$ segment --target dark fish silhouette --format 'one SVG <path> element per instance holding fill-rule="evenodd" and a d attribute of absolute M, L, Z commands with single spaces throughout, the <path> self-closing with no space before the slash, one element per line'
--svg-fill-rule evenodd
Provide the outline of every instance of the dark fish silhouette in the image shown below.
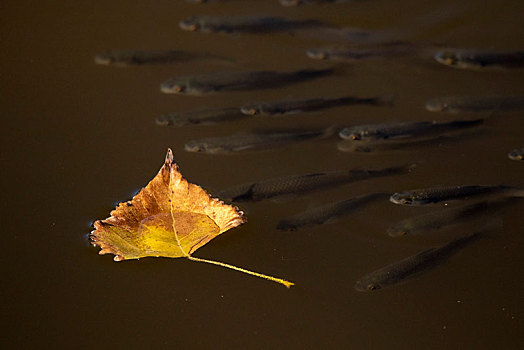
<path fill-rule="evenodd" d="M 428 100 L 425 107 L 428 111 L 435 112 L 446 112 L 450 113 L 469 112 L 480 112 L 505 111 L 515 111 L 524 110 L 524 96 L 452 96 L 448 97 L 441 97 Z"/>
<path fill-rule="evenodd" d="M 415 206 L 444 202 L 453 200 L 469 198 L 484 195 L 494 194 L 517 195 L 522 191 L 513 187 L 500 185 L 494 186 L 469 185 L 467 186 L 460 186 L 440 187 L 421 189 L 417 189 L 394 193 L 390 198 L 390 201 L 395 204 Z"/>
<path fill-rule="evenodd" d="M 524 68 L 524 51 L 503 52 L 460 49 L 439 50 L 434 56 L 435 60 L 440 63 L 455 68 L 480 70 L 492 68 L 498 69 L 519 68 Z"/>
<path fill-rule="evenodd" d="M 459 251 L 479 238 L 485 231 L 479 231 L 467 236 L 456 239 L 442 246 L 425 250 L 417 254 L 386 266 L 370 273 L 366 275 L 356 282 L 355 289 L 362 292 L 375 290 L 399 283 L 408 278 L 437 266 Z"/>
<path fill-rule="evenodd" d="M 247 117 L 245 114 L 241 113 L 238 107 L 227 107 L 229 108 L 207 109 L 170 113 L 161 115 L 156 118 L 157 125 L 164 126 L 175 126 L 179 127 L 182 126 L 199 124 L 204 125 L 216 124 L 217 123 L 240 119 L 244 119 Z"/>
<path fill-rule="evenodd" d="M 380 169 L 357 169 L 325 172 L 288 176 L 247 183 L 231 187 L 224 190 L 219 193 L 219 197 L 232 201 L 257 201 L 288 194 L 302 194 L 316 190 L 339 186 L 348 183 L 384 176 L 394 175 L 409 172 L 413 167 L 413 165 L 398 166 Z"/>
<path fill-rule="evenodd" d="M 340 131 L 339 135 L 342 139 L 351 140 L 374 139 L 388 139 L 412 137 L 425 136 L 444 133 L 450 131 L 477 126 L 483 122 L 483 119 L 476 119 L 474 120 L 462 120 L 446 122 L 439 122 L 433 121 L 390 123 L 361 125 L 345 128 Z"/>
<path fill-rule="evenodd" d="M 306 69 L 302 70 L 286 72 L 270 71 L 230 72 L 221 72 L 204 75 L 176 77 L 170 79 L 161 84 L 161 89 L 162 93 L 193 95 L 201 95 L 214 92 L 238 90 L 249 90 L 276 87 L 323 77 L 333 73 L 333 69 Z"/>
<path fill-rule="evenodd" d="M 241 107 L 241 112 L 247 115 L 255 115 L 259 114 L 264 115 L 277 115 L 313 111 L 331 108 L 335 107 L 361 104 L 378 106 L 383 105 L 392 105 L 393 97 L 391 96 L 385 96 L 365 98 L 346 96 L 348 97 L 330 98 L 317 98 L 293 100 L 285 100 L 270 102 L 250 103 Z"/>
<path fill-rule="evenodd" d="M 295 230 L 304 226 L 310 226 L 322 224 L 331 219 L 348 214 L 362 207 L 375 200 L 379 199 L 386 198 L 386 193 L 373 193 L 356 197 L 341 201 L 326 204 L 303 212 L 282 220 L 277 224 L 277 229 L 286 231 Z"/>

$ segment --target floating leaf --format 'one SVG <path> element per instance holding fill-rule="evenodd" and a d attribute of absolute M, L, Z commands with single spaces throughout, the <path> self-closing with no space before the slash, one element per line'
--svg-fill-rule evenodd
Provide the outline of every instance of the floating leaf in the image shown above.
<path fill-rule="evenodd" d="M 90 238 L 93 244 L 101 247 L 100 254 L 115 254 L 114 260 L 119 261 L 144 257 L 169 257 L 174 258 L 183 257 L 195 261 L 209 263 L 229 268 L 274 281 L 290 287 L 293 283 L 247 270 L 221 262 L 197 258 L 192 256 L 195 251 L 225 231 L 240 225 L 246 221 L 243 213 L 236 208 L 210 196 L 204 189 L 185 180 L 174 163 L 172 151 L 168 149 L 164 165 L 156 176 L 130 201 L 121 203 L 110 213 L 110 217 L 104 220 L 99 220 L 94 223 L 95 230 L 91 232 Z"/>

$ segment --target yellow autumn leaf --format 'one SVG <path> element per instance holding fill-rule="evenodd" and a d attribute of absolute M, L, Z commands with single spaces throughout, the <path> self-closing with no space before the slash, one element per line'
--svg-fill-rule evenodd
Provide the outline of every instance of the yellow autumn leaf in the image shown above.
<path fill-rule="evenodd" d="M 115 254 L 114 260 L 119 261 L 144 257 L 169 257 L 174 258 L 183 257 L 195 261 L 209 263 L 233 269 L 277 282 L 289 287 L 294 284 L 285 280 L 250 271 L 221 262 L 193 257 L 194 252 L 220 234 L 245 222 L 245 215 L 236 208 L 210 196 L 206 191 L 197 185 L 190 183 L 182 177 L 174 160 L 171 149 L 168 150 L 164 164 L 156 176 L 130 201 L 120 203 L 107 219 L 99 220 L 94 223 L 95 230 L 91 232 L 90 238 L 93 244 L 100 247 L 100 254 Z"/>

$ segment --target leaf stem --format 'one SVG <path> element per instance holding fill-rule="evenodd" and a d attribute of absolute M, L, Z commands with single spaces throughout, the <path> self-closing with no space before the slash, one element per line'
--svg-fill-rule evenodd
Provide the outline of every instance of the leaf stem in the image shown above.
<path fill-rule="evenodd" d="M 295 284 L 293 283 L 282 279 L 269 276 L 259 273 L 251 271 L 232 265 L 216 261 L 204 259 L 194 257 L 190 255 L 185 256 L 190 260 L 199 262 L 203 262 L 216 265 L 231 269 L 238 271 L 265 279 L 282 284 L 288 288 Z"/>

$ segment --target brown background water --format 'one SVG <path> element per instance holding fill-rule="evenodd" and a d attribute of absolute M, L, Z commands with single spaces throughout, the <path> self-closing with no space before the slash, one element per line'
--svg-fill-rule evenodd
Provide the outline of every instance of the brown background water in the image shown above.
<path fill-rule="evenodd" d="M 337 152 L 335 140 L 309 142 L 279 150 L 226 157 L 186 153 L 182 145 L 193 138 L 236 133 L 262 127 L 322 126 L 390 120 L 449 120 L 457 117 L 430 113 L 423 109 L 424 101 L 433 96 L 463 94 L 524 94 L 524 72 L 476 72 L 453 70 L 419 57 L 346 65 L 337 76 L 277 89 L 212 95 L 201 98 L 159 94 L 159 84 L 169 76 L 230 69 L 289 69 L 330 66 L 326 63 L 309 60 L 303 52 L 309 47 L 320 46 L 322 41 L 287 35 L 209 35 L 179 31 L 177 21 L 194 14 L 263 14 L 328 20 L 341 25 L 375 29 L 401 28 L 415 42 L 437 42 L 456 47 L 523 49 L 522 3 L 518 1 L 442 1 L 432 4 L 412 0 L 382 1 L 283 9 L 276 1 L 239 1 L 201 6 L 178 1 L 133 2 L 99 1 L 4 1 L 0 4 L 2 45 L 0 102 L 2 118 L 2 229 L 3 234 L 2 333 L 0 343 L 6 348 L 25 347 L 136 348 L 140 347 L 231 348 L 520 348 L 524 347 L 524 310 L 522 202 L 503 210 L 504 231 L 475 242 L 438 268 L 406 283 L 368 294 L 354 291 L 354 282 L 368 272 L 470 231 L 467 225 L 429 236 L 392 239 L 384 232 L 389 224 L 429 209 L 398 207 L 384 200 L 335 223 L 283 234 L 274 228 L 279 219 L 312 206 L 377 190 L 390 191 L 440 185 L 469 184 L 523 184 L 523 165 L 506 159 L 510 149 L 524 146 L 522 113 L 495 114 L 488 122 L 482 135 L 432 148 L 366 155 Z M 362 182 L 281 202 L 263 202 L 240 205 L 248 214 L 248 223 L 228 232 L 199 250 L 195 256 L 218 260 L 288 279 L 298 284 L 289 290 L 276 284 L 225 269 L 178 259 L 148 259 L 114 263 L 111 256 L 99 256 L 86 240 L 93 220 L 105 218 L 117 202 L 127 200 L 157 173 L 167 148 L 171 147 L 185 177 L 213 192 L 234 184 L 281 175 L 418 161 L 420 166 L 410 174 Z M 397 100 L 393 108 L 348 107 L 278 120 L 268 118 L 206 127 L 159 128 L 153 118 L 162 113 L 205 107 L 235 106 L 246 102 L 293 97 L 346 95 L 396 94 Z M 94 54 L 112 48 L 168 48 L 206 51 L 234 58 L 239 65 L 227 66 L 200 63 L 121 69 L 94 65 Z"/>

